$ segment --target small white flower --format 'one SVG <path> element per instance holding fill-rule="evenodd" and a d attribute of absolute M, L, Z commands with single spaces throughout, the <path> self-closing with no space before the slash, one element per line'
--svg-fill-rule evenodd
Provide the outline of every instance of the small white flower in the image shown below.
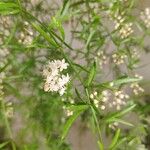
<path fill-rule="evenodd" d="M 97 97 L 97 91 L 96 91 L 93 93 L 95 97 L 96 95 Z"/>
<path fill-rule="evenodd" d="M 144 92 L 144 89 L 137 83 L 139 82 L 135 82 L 130 85 L 130 86 L 133 91 L 133 92 L 135 95 L 139 95 L 139 94 Z M 142 81 L 143 77 L 143 76 L 136 74 L 135 73 L 135 77 L 141 79 Z"/>
<path fill-rule="evenodd" d="M 94 97 L 94 95 L 92 94 L 90 94 L 90 98 L 93 99 Z"/>
<path fill-rule="evenodd" d="M 66 106 L 63 106 L 63 109 L 67 117 L 68 117 L 72 115 L 73 115 L 73 111 L 66 108 Z"/>
<path fill-rule="evenodd" d="M 143 12 L 142 11 L 140 15 L 141 19 L 144 23 L 147 28 L 149 28 L 150 26 L 150 8 L 145 8 L 145 9 Z"/>
<path fill-rule="evenodd" d="M 104 104 L 103 106 L 102 104 L 101 109 L 104 110 L 105 108 Z"/>
<path fill-rule="evenodd" d="M 124 63 L 125 63 L 125 58 L 128 56 L 126 54 L 122 54 L 114 53 L 112 56 L 113 61 L 116 65 L 120 65 Z"/>
<path fill-rule="evenodd" d="M 140 95 L 139 94 L 144 92 L 144 89 L 141 87 L 140 86 L 138 83 L 133 83 L 129 86 L 133 89 L 133 93 L 136 95 Z"/>
<path fill-rule="evenodd" d="M 63 60 L 56 60 L 49 62 L 47 66 L 44 68 L 43 73 L 43 77 L 44 75 L 46 82 L 45 80 L 44 90 L 47 92 L 51 91 L 52 92 L 57 92 L 62 96 L 65 92 L 67 83 L 70 81 L 70 78 L 68 74 L 66 75 L 62 74 L 62 71 L 67 68 L 69 64 L 65 62 L 64 58 Z"/>
<path fill-rule="evenodd" d="M 113 18 L 115 25 L 115 30 L 118 30 L 120 35 L 122 39 L 126 38 L 131 34 L 133 33 L 132 24 L 131 22 L 127 23 L 129 22 L 126 22 L 126 20 L 124 16 L 124 13 L 119 14 L 118 12 L 114 14 Z"/>
<path fill-rule="evenodd" d="M 102 91 L 102 98 L 101 96 L 102 105 L 100 106 L 105 106 L 107 109 L 107 107 L 110 108 L 114 108 L 118 110 L 120 110 L 122 106 L 124 106 L 126 103 L 126 99 L 127 99 L 130 97 L 121 90 L 113 91 L 104 90 L 106 91 Z M 103 110 L 105 109 L 100 108 Z"/>

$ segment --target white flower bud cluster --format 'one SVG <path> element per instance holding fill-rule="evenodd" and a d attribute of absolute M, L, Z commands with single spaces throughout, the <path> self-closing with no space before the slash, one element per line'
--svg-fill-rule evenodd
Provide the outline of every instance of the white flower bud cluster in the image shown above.
<path fill-rule="evenodd" d="M 140 16 L 146 27 L 149 28 L 150 26 L 150 8 L 144 8 L 146 9 L 142 12 L 141 12 Z"/>
<path fill-rule="evenodd" d="M 98 95 L 96 91 L 91 94 L 90 95 L 90 99 L 93 100 L 94 105 L 98 108 L 100 105 L 101 110 L 105 110 L 106 106 L 105 107 L 105 102 L 106 104 L 109 98 L 108 94 L 109 96 L 109 94 L 107 90 L 105 90 L 105 92 L 104 90 L 99 98 Z"/>
<path fill-rule="evenodd" d="M 108 90 L 104 90 L 106 91 L 102 91 L 101 95 L 101 99 L 102 103 L 101 106 L 101 110 L 103 110 L 107 107 L 105 105 L 108 101 L 110 97 L 109 98 L 110 94 Z"/>
<path fill-rule="evenodd" d="M 56 60 L 49 62 L 47 66 L 44 68 L 43 73 L 43 77 L 44 75 L 46 82 L 45 80 L 44 90 L 47 92 L 51 91 L 52 92 L 58 92 L 61 96 L 65 93 L 66 87 L 66 86 L 70 80 L 70 78 L 68 74 L 66 75 L 62 74 L 62 71 L 66 69 L 67 69 L 67 68 L 69 64 L 65 62 L 65 60 L 63 59 L 61 60 Z"/>
<path fill-rule="evenodd" d="M 140 86 L 137 82 L 135 82 L 130 85 L 130 86 L 133 91 L 133 92 L 135 95 L 139 95 L 139 94 L 144 92 L 144 89 L 141 87 Z M 135 77 L 141 79 L 143 79 L 143 76 L 141 76 L 137 74 L 136 73 Z"/>
<path fill-rule="evenodd" d="M 138 95 L 142 92 L 144 92 L 144 89 L 141 87 L 140 86 L 138 83 L 133 83 L 129 86 L 133 89 L 133 93 L 136 95 Z"/>
<path fill-rule="evenodd" d="M 63 105 L 63 109 L 67 117 L 72 116 L 73 115 L 73 111 L 68 109 L 64 106 Z"/>
<path fill-rule="evenodd" d="M 115 30 L 119 30 L 119 33 L 122 39 L 126 38 L 133 33 L 132 24 L 133 23 L 127 23 L 125 22 L 125 18 L 123 16 L 124 13 L 123 12 L 120 16 L 117 12 L 114 16 L 115 20 L 114 19 L 115 25 Z"/>
<path fill-rule="evenodd" d="M 8 62 L 7 57 L 9 54 L 9 53 L 8 49 L 4 48 L 3 48 L 1 49 L 0 50 L 0 61 L 1 59 L 0 64 L 0 68 L 3 68 Z"/>
<path fill-rule="evenodd" d="M 8 57 L 9 53 L 8 49 L 4 48 L 2 49 L 0 49 L 0 61 L 1 59 L 0 64 L 0 68 L 1 70 L 4 66 L 5 68 L 5 66 L 8 62 L 7 55 Z M 4 71 L 2 72 L 0 72 L 0 95 L 1 97 L 4 93 L 3 92 L 3 84 L 2 86 L 3 81 L 6 76 L 6 68 L 4 73 Z"/>
<path fill-rule="evenodd" d="M 12 102 L 9 102 L 5 104 L 6 110 L 5 115 L 7 116 L 5 117 L 12 118 L 14 114 L 14 110 L 12 104 Z"/>
<path fill-rule="evenodd" d="M 130 98 L 129 97 L 129 95 L 125 94 L 123 91 L 119 90 L 120 91 L 115 91 L 114 93 L 114 97 L 112 103 L 109 103 L 109 106 L 112 107 L 112 106 L 116 107 L 117 110 L 120 110 L 122 108 L 120 107 L 126 105 L 126 99 Z"/>
<path fill-rule="evenodd" d="M 92 92 L 94 93 L 90 94 L 90 99 L 94 101 L 93 102 L 97 108 L 100 106 L 101 110 L 105 110 L 107 108 L 114 108 L 118 110 L 120 110 L 122 106 L 126 105 L 126 99 L 127 99 L 130 97 L 121 90 L 117 90 L 119 91 L 112 92 L 108 90 L 104 90 L 104 92 L 103 90 L 100 96 L 98 96 L 97 92 Z"/>
<path fill-rule="evenodd" d="M 123 18 L 122 15 L 116 14 L 115 14 L 114 18 L 115 16 L 115 28 L 116 30 L 120 28 L 121 28 L 122 25 L 125 20 L 124 16 Z"/>
<path fill-rule="evenodd" d="M 9 36 L 10 32 L 10 30 L 12 27 L 13 22 L 11 17 L 9 16 L 0 16 L 0 44 L 3 44 L 4 40 L 5 37 Z"/>
<path fill-rule="evenodd" d="M 109 128 L 113 129 L 111 130 L 116 130 L 117 126 L 118 128 L 119 123 L 117 122 L 113 122 L 115 123 L 109 124 Z"/>
<path fill-rule="evenodd" d="M 18 42 L 24 44 L 24 45 L 29 44 L 31 44 L 33 40 L 34 34 L 36 33 L 33 33 L 32 29 L 30 27 L 28 22 L 24 22 L 24 30 L 19 33 L 18 38 Z"/>
<path fill-rule="evenodd" d="M 144 92 L 144 89 L 141 87 L 140 86 L 138 83 L 139 82 L 135 82 L 130 85 L 130 86 L 133 91 L 133 92 L 135 95 L 139 95 L 139 94 Z M 137 74 L 135 74 L 135 77 L 141 79 L 142 81 L 143 78 L 144 77 Z"/>
<path fill-rule="evenodd" d="M 131 56 L 132 54 L 132 58 L 140 58 L 140 55 L 137 49 L 135 48 L 133 48 L 132 52 Z"/>
<path fill-rule="evenodd" d="M 96 91 L 91 94 L 90 95 L 90 99 L 94 101 L 93 102 L 96 108 L 97 107 L 98 109 L 99 105 L 99 101 L 97 96 L 97 92 Z"/>
<path fill-rule="evenodd" d="M 132 24 L 133 23 L 127 23 L 125 24 L 121 27 L 119 32 L 122 39 L 126 38 L 133 33 Z"/>
<path fill-rule="evenodd" d="M 1 102 L 2 100 L 5 105 L 5 110 L 4 115 L 9 118 L 12 118 L 14 113 L 14 108 L 13 110 L 12 102 L 9 102 L 5 103 L 7 102 L 3 101 L 4 100 L 3 95 L 4 95 L 3 88 L 4 88 L 2 84 L 3 80 L 5 76 L 5 73 L 1 72 L 3 73 L 0 73 L 0 100 Z"/>
<path fill-rule="evenodd" d="M 102 69 L 103 65 L 106 65 L 108 61 L 107 60 L 107 56 L 103 53 L 105 52 L 101 51 L 97 53 L 97 58 L 99 58 L 99 64 Z"/>
<path fill-rule="evenodd" d="M 109 108 L 114 108 L 118 110 L 120 110 L 122 106 L 124 106 L 126 103 L 126 99 L 127 99 L 130 97 L 121 90 L 115 91 L 116 92 L 111 92 L 107 90 L 103 90 L 101 95 L 103 96 L 101 97 L 102 105 L 101 104 L 102 108 L 101 109 L 104 110 L 107 106 Z M 105 108 L 103 109 L 102 109 L 103 108 Z"/>
<path fill-rule="evenodd" d="M 116 65 L 120 65 L 125 63 L 125 58 L 127 58 L 127 55 L 125 54 L 114 53 L 112 56 L 113 61 Z"/>
<path fill-rule="evenodd" d="M 63 96 L 61 100 L 63 101 L 61 102 L 69 102 L 70 104 L 74 104 L 75 103 L 74 99 L 70 98 L 65 99 Z"/>
<path fill-rule="evenodd" d="M 0 49 L 0 60 L 1 60 L 0 64 L 0 68 L 6 67 L 5 66 L 8 62 L 7 55 L 8 57 L 9 53 L 8 49 L 2 48 L 4 49 Z M 3 97 L 4 95 L 3 87 L 4 89 L 3 84 L 3 82 L 6 76 L 8 69 L 5 69 L 5 71 L 0 72 L 0 100 L 3 101 L 4 99 Z M 6 103 L 7 102 L 2 102 L 5 103 L 6 111 L 5 112 L 6 117 L 11 118 L 13 115 L 13 110 L 12 103 L 10 102 Z"/>
<path fill-rule="evenodd" d="M 99 106 L 99 100 L 96 98 L 98 98 L 97 95 L 97 91 L 96 91 L 91 94 L 90 95 L 90 99 L 93 100 L 94 105 L 98 108 Z"/>

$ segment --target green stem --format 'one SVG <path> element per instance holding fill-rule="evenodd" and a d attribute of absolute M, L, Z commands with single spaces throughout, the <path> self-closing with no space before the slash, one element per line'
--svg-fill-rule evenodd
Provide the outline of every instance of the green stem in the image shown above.
<path fill-rule="evenodd" d="M 14 144 L 12 140 L 13 138 L 12 133 L 10 128 L 8 119 L 6 115 L 6 111 L 5 104 L 3 100 L 4 99 L 1 100 L 3 115 L 4 119 L 4 123 L 5 123 L 8 135 L 9 136 L 11 140 L 12 150 L 16 150 L 16 146 Z"/>
<path fill-rule="evenodd" d="M 17 0 L 17 2 L 21 10 L 22 10 L 22 8 L 20 0 Z"/>
<path fill-rule="evenodd" d="M 100 145 L 104 145 L 101 143 L 103 143 L 101 131 L 99 125 L 97 117 L 94 109 L 93 106 L 92 106 L 90 101 L 88 89 L 86 87 L 85 91 L 86 89 L 86 96 L 87 94 L 89 104 L 92 111 L 92 113 L 95 123 L 98 133 L 99 137 L 99 142 L 102 144 Z M 103 150 L 103 149 L 102 148 L 102 150 Z"/>

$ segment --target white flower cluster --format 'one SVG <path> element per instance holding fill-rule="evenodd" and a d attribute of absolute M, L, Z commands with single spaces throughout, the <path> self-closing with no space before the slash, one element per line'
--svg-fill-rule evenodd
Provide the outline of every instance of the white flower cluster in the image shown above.
<path fill-rule="evenodd" d="M 135 82 L 130 85 L 130 86 L 133 91 L 133 92 L 135 95 L 139 95 L 139 94 L 144 92 L 144 89 L 137 83 L 139 82 Z M 136 78 L 143 79 L 143 76 L 141 76 L 137 74 L 135 76 Z"/>
<path fill-rule="evenodd" d="M 6 58 L 9 54 L 9 53 L 8 49 L 4 48 L 0 49 L 0 61 L 1 59 L 0 64 L 0 68 L 3 68 L 8 62 L 7 58 Z"/>
<path fill-rule="evenodd" d="M 3 44 L 4 40 L 4 38 L 7 38 L 5 37 L 9 36 L 10 32 L 10 30 L 12 27 L 13 22 L 11 17 L 9 16 L 0 16 L 0 36 L 1 34 L 0 39 L 0 44 Z"/>
<path fill-rule="evenodd" d="M 142 11 L 140 16 L 146 27 L 149 28 L 150 26 L 150 8 L 145 8 L 145 9 L 143 12 Z"/>
<path fill-rule="evenodd" d="M 64 111 L 66 116 L 68 117 L 73 115 L 73 111 L 68 109 L 64 106 L 63 105 L 63 109 Z"/>
<path fill-rule="evenodd" d="M 4 48 L 2 49 L 0 49 L 0 61 L 1 59 L 0 64 L 0 68 L 1 70 L 4 66 L 5 68 L 5 66 L 8 62 L 7 55 L 8 57 L 9 53 L 8 49 Z M 6 68 L 4 73 L 4 71 L 0 72 L 0 95 L 3 95 L 3 84 L 2 86 L 3 81 L 6 76 Z"/>
<path fill-rule="evenodd" d="M 97 108 L 100 106 L 101 110 L 105 110 L 107 108 L 114 108 L 118 110 L 120 110 L 122 106 L 124 106 L 126 103 L 126 99 L 127 99 L 130 97 L 122 91 L 120 90 L 113 92 L 107 91 L 109 90 L 104 90 L 100 95 L 99 97 L 97 93 L 98 92 L 92 92 L 94 93 L 90 94 L 90 98 L 94 101 L 93 102 Z"/>
<path fill-rule="evenodd" d="M 95 57 L 99 59 L 99 64 L 102 69 L 103 65 L 106 65 L 108 61 L 107 60 L 107 56 L 103 53 L 105 52 L 101 51 L 97 53 L 97 57 Z"/>
<path fill-rule="evenodd" d="M 115 109 L 120 110 L 122 106 L 124 106 L 126 103 L 126 99 L 127 99 L 130 97 L 121 90 L 115 91 L 116 92 L 111 92 L 107 90 L 106 90 L 102 92 L 102 101 L 104 106 L 106 107 L 113 108 L 117 108 Z"/>
<path fill-rule="evenodd" d="M 7 116 L 5 117 L 12 118 L 14 114 L 14 109 L 12 105 L 12 102 L 9 102 L 5 104 L 6 110 L 5 115 Z"/>
<path fill-rule="evenodd" d="M 109 105 L 110 107 L 115 106 L 117 110 L 120 110 L 121 108 L 121 106 L 126 105 L 126 99 L 130 98 L 129 97 L 128 95 L 123 92 L 124 91 L 119 90 L 119 91 L 114 92 L 114 98 L 111 104 L 110 102 Z"/>
<path fill-rule="evenodd" d="M 114 123 L 109 124 L 109 128 L 113 129 L 111 130 L 116 130 L 117 126 L 118 128 L 119 123 L 118 122 L 114 122 Z"/>
<path fill-rule="evenodd" d="M 99 100 L 97 99 L 98 97 L 97 96 L 97 92 L 96 91 L 94 92 L 91 94 L 90 93 L 90 97 L 93 101 L 94 104 L 98 109 L 99 105 Z"/>
<path fill-rule="evenodd" d="M 140 55 L 137 49 L 135 48 L 134 47 L 131 53 L 132 58 L 136 58 L 139 59 L 140 57 Z"/>
<path fill-rule="evenodd" d="M 48 64 L 43 71 L 43 76 L 44 76 L 46 81 L 45 82 L 44 89 L 46 92 L 49 91 L 53 92 L 57 92 L 62 96 L 65 92 L 67 83 L 70 81 L 70 78 L 68 74 L 66 75 L 62 74 L 62 71 L 66 69 L 67 69 L 67 68 L 69 64 L 65 62 L 64 58 L 63 60 L 55 60 L 48 63 Z"/>
<path fill-rule="evenodd" d="M 14 110 L 13 112 L 12 102 L 5 102 L 4 99 L 4 93 L 3 88 L 4 88 L 3 84 L 4 78 L 5 80 L 6 75 L 10 68 L 5 68 L 5 71 L 0 72 L 0 100 L 1 102 L 2 100 L 5 105 L 5 109 L 6 109 L 4 113 L 5 113 L 6 117 L 10 118 L 14 115 L 13 114 Z M 1 62 L 0 63 L 0 69 L 4 67 L 5 67 L 6 64 L 7 66 L 8 60 L 7 55 L 8 57 L 9 53 L 8 49 L 4 48 L 2 49 L 0 49 L 0 58 Z"/>
<path fill-rule="evenodd" d="M 136 95 L 138 95 L 142 92 L 144 92 L 144 89 L 141 87 L 140 86 L 138 83 L 132 83 L 130 87 L 133 89 L 133 93 Z"/>
<path fill-rule="evenodd" d="M 114 23 L 115 21 L 115 29 L 120 31 L 119 32 L 119 33 L 122 39 L 126 38 L 133 33 L 132 24 L 133 23 L 127 23 L 126 24 L 125 19 L 122 15 L 124 14 L 119 15 L 117 12 L 114 17 L 115 18 Z"/>
<path fill-rule="evenodd" d="M 117 65 L 123 64 L 125 62 L 125 58 L 127 58 L 127 55 L 125 54 L 114 53 L 112 56 L 113 62 Z"/>
<path fill-rule="evenodd" d="M 31 29 L 28 22 L 24 22 L 24 30 L 19 32 L 18 36 L 17 34 L 18 38 L 18 42 L 24 44 L 31 44 L 33 40 L 33 37 L 35 33 L 33 33 L 32 28 Z"/>
<path fill-rule="evenodd" d="M 127 23 L 125 24 L 121 27 L 119 32 L 122 39 L 126 38 L 133 33 L 132 24 L 133 23 Z"/>

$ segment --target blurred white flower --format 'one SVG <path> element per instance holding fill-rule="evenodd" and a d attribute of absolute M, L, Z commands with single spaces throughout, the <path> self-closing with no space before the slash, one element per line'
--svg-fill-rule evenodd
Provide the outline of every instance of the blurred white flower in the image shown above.
<path fill-rule="evenodd" d="M 97 95 L 98 94 L 97 91 L 94 91 L 94 92 L 90 94 L 90 98 L 93 102 L 93 104 L 96 105 L 94 106 L 98 108 L 99 106 L 99 101 Z"/>
<path fill-rule="evenodd" d="M 144 8 L 146 9 L 142 12 L 141 13 L 140 17 L 141 17 L 142 20 L 148 29 L 150 26 L 150 8 Z"/>
<path fill-rule="evenodd" d="M 104 90 L 103 92 L 102 90 L 101 97 L 101 109 L 103 110 L 111 108 L 118 110 L 119 110 L 123 107 L 122 106 L 126 105 L 126 101 L 129 97 L 124 91 L 120 90 L 112 91 Z"/>
<path fill-rule="evenodd" d="M 12 105 L 12 102 L 8 102 L 8 104 L 7 102 L 5 108 L 6 106 L 6 112 L 5 113 L 6 117 L 11 118 L 13 117 L 14 113 L 14 109 Z"/>
<path fill-rule="evenodd" d="M 125 54 L 114 53 L 112 56 L 113 61 L 116 65 L 120 65 L 125 63 L 125 59 L 127 58 L 127 55 Z"/>
<path fill-rule="evenodd" d="M 124 24 L 120 29 L 119 32 L 122 39 L 126 38 L 131 34 L 133 33 L 132 24 L 133 23 L 128 23 Z"/>
<path fill-rule="evenodd" d="M 130 85 L 130 86 L 133 91 L 133 92 L 135 95 L 139 95 L 139 94 L 144 92 L 144 89 L 140 86 L 138 82 L 135 82 Z M 135 74 L 135 77 L 141 79 L 142 81 L 143 78 L 144 77 L 137 74 Z"/>
<path fill-rule="evenodd" d="M 65 62 L 64 58 L 63 60 L 56 60 L 49 62 L 47 66 L 44 68 L 43 72 L 43 76 L 44 76 L 46 81 L 45 82 L 44 89 L 47 93 L 49 91 L 53 92 L 57 92 L 62 96 L 65 92 L 67 83 L 69 82 L 70 78 L 70 77 L 67 73 L 67 75 L 62 74 L 62 71 L 66 69 L 67 69 L 67 68 L 69 64 Z"/>
<path fill-rule="evenodd" d="M 118 30 L 120 35 L 122 39 L 126 38 L 133 33 L 132 24 L 131 22 L 126 22 L 126 20 L 124 16 L 123 17 L 124 13 L 124 12 L 120 14 L 118 13 L 114 14 L 114 18 L 113 18 L 115 25 L 115 30 Z"/>
<path fill-rule="evenodd" d="M 103 68 L 103 65 L 106 65 L 108 61 L 108 56 L 107 58 L 106 53 L 105 55 L 103 51 L 101 51 L 97 53 L 97 57 L 95 58 L 98 58 L 100 67 Z"/>
<path fill-rule="evenodd" d="M 66 108 L 68 107 L 64 106 L 63 105 L 63 109 L 67 117 L 72 116 L 73 115 L 73 111 Z"/>

